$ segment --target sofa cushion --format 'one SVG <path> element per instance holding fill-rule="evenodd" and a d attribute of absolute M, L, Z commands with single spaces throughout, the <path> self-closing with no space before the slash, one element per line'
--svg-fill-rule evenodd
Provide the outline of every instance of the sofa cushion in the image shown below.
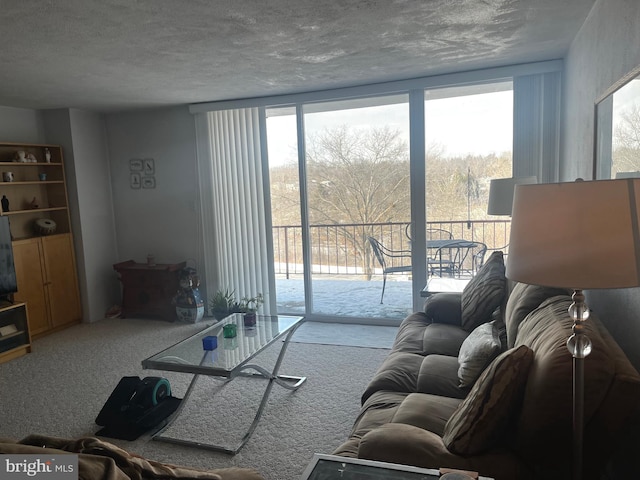
<path fill-rule="evenodd" d="M 526 317 L 519 326 L 516 345 L 526 345 L 535 351 L 535 358 L 528 376 L 523 404 L 517 424 L 517 436 L 515 445 L 520 455 L 532 463 L 556 470 L 560 468 L 572 454 L 572 404 L 573 359 L 566 346 L 567 339 L 571 336 L 573 323 L 567 311 L 572 302 L 569 296 L 556 296 L 546 300 Z M 584 332 L 591 341 L 593 350 L 584 360 L 584 419 L 586 427 L 590 425 L 592 417 L 599 409 L 613 382 L 615 365 L 608 348 L 599 332 L 597 316 L 593 315 L 583 324 Z"/>
<path fill-rule="evenodd" d="M 570 290 L 554 287 L 547 287 L 520 283 L 516 283 L 512 289 L 506 304 L 504 319 L 507 331 L 507 344 L 509 348 L 514 346 L 517 334 L 518 327 L 528 314 L 538 307 L 542 302 L 548 298 L 560 295 L 569 295 Z"/>
<path fill-rule="evenodd" d="M 458 376 L 458 360 L 456 356 L 451 356 L 432 354 L 426 356 L 421 365 L 417 381 L 417 392 L 461 399 L 466 397 L 470 389 L 465 387 L 460 387 Z"/>
<path fill-rule="evenodd" d="M 495 357 L 501 353 L 501 344 L 498 330 L 494 322 L 488 322 L 480 325 L 474 329 L 461 345 L 458 357 L 458 376 L 461 387 L 471 387 L 479 376 Z"/>
<path fill-rule="evenodd" d="M 438 395 L 434 395 L 419 393 L 412 393 L 404 399 L 396 411 L 391 421 L 394 423 L 399 423 L 408 424 L 442 435 L 445 425 L 451 416 L 458 407 L 462 400 Z"/>
<path fill-rule="evenodd" d="M 433 354 L 446 355 L 457 357 L 461 346 L 465 339 L 468 337 L 469 333 L 461 328 L 453 325 L 434 323 L 425 327 L 422 336 L 422 354 L 427 355 Z"/>
<path fill-rule="evenodd" d="M 461 293 L 457 292 L 442 292 L 431 295 L 425 302 L 424 309 L 428 320 L 433 323 L 443 323 L 461 326 L 462 322 L 461 297 Z"/>
<path fill-rule="evenodd" d="M 488 322 L 495 309 L 500 306 L 506 293 L 506 283 L 504 259 L 502 251 L 495 251 L 465 287 L 461 295 L 461 326 L 469 332 L 482 323 Z"/>
<path fill-rule="evenodd" d="M 501 353 L 480 376 L 467 397 L 449 419 L 444 429 L 443 442 L 451 452 L 463 455 L 473 455 L 492 448 L 504 433 L 514 413 L 520 404 L 528 371 L 532 363 L 534 355 L 532 350 L 524 345 Z"/>

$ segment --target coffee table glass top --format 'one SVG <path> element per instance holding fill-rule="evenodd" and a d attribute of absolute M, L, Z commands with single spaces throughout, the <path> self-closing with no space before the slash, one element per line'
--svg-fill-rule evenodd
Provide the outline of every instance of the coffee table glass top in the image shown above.
<path fill-rule="evenodd" d="M 334 480 L 338 479 L 351 480 L 437 480 L 440 476 L 438 470 L 426 469 L 404 465 L 391 464 L 387 463 L 329 455 L 315 454 L 313 460 L 303 475 L 301 480 Z"/>
<path fill-rule="evenodd" d="M 243 314 L 233 314 L 223 320 L 185 339 L 142 361 L 143 368 L 218 376 L 230 377 L 259 352 L 297 326 L 303 321 L 305 317 L 289 316 L 264 316 L 258 315 L 255 326 L 244 326 Z M 210 350 L 205 350 L 203 346 L 203 339 L 209 336 L 217 337 L 217 348 Z M 236 336 L 232 338 L 224 338 L 223 329 L 225 325 L 236 325 Z"/>

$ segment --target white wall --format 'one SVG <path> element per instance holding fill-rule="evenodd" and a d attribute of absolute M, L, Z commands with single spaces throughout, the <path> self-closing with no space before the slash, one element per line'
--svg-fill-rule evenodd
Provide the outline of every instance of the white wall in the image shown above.
<path fill-rule="evenodd" d="M 588 179 L 592 178 L 594 126 L 594 103 L 609 87 L 640 64 L 640 0 L 598 0 L 573 43 L 565 62 L 565 98 L 563 126 L 564 135 L 562 152 L 561 179 L 572 180 L 579 176 Z M 602 317 L 611 332 L 638 370 L 640 367 L 640 289 L 586 292 L 589 306 Z"/>
<path fill-rule="evenodd" d="M 118 261 L 115 226 L 105 124 L 102 115 L 78 110 L 70 110 L 70 127 L 72 132 L 73 154 L 74 158 L 73 167 L 67 174 L 69 186 L 70 203 L 76 208 L 71 212 L 76 214 L 79 226 L 76 230 L 76 254 L 81 283 L 85 286 L 83 294 L 84 319 L 89 322 L 102 319 L 108 308 L 120 301 L 120 285 L 112 265 Z M 72 195 L 77 197 L 77 204 L 71 200 Z"/>
<path fill-rule="evenodd" d="M 198 224 L 196 213 L 197 188 L 196 163 L 195 120 L 185 106 L 181 107 L 112 114 L 106 116 L 110 164 L 119 261 L 133 260 L 144 263 L 148 254 L 155 255 L 157 263 L 175 263 L 191 260 L 188 265 L 196 267 Z M 130 159 L 154 158 L 156 187 L 152 189 L 131 189 L 130 184 Z"/>
<path fill-rule="evenodd" d="M 45 143 L 45 138 L 43 121 L 41 112 L 35 110 L 0 106 L 0 130 L 1 134 L 0 141 L 4 142 L 27 143 Z"/>
<path fill-rule="evenodd" d="M 58 109 L 43 111 L 44 127 L 47 142 L 62 145 L 63 151 L 71 220 L 73 232 L 77 267 L 84 322 L 93 322 L 103 318 L 107 309 L 120 300 L 120 289 L 117 277 L 112 267 L 117 259 L 110 183 L 106 145 L 106 136 L 103 117 L 98 114 L 76 110 Z"/>

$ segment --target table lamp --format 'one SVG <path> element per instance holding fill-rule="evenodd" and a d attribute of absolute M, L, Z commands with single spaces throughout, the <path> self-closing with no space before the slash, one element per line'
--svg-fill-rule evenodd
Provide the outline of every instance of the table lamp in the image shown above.
<path fill-rule="evenodd" d="M 510 239 L 510 257 L 506 267 L 506 276 L 512 280 L 529 284 L 573 289 L 573 302 L 568 311 L 573 321 L 572 334 L 566 344 L 573 358 L 573 479 L 582 478 L 582 452 L 584 412 L 584 359 L 591 351 L 591 340 L 582 332 L 590 313 L 584 301 L 583 290 L 634 287 L 640 285 L 640 232 L 639 227 L 640 179 L 618 179 L 515 186 Z"/>
<path fill-rule="evenodd" d="M 512 215 L 512 206 L 515 186 L 521 184 L 537 184 L 537 176 L 528 176 L 526 177 L 500 178 L 490 180 L 489 196 L 487 212 L 490 215 Z"/>

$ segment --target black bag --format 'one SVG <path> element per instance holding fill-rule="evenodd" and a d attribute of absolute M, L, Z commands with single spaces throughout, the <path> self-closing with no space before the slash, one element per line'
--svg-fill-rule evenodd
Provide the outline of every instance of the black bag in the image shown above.
<path fill-rule="evenodd" d="M 122 378 L 111 394 L 95 420 L 96 424 L 103 427 L 95 435 L 125 440 L 134 440 L 147 431 L 157 426 L 177 409 L 182 399 L 172 397 L 170 385 L 167 379 L 160 377 L 146 377 L 142 379 L 133 376 Z"/>

